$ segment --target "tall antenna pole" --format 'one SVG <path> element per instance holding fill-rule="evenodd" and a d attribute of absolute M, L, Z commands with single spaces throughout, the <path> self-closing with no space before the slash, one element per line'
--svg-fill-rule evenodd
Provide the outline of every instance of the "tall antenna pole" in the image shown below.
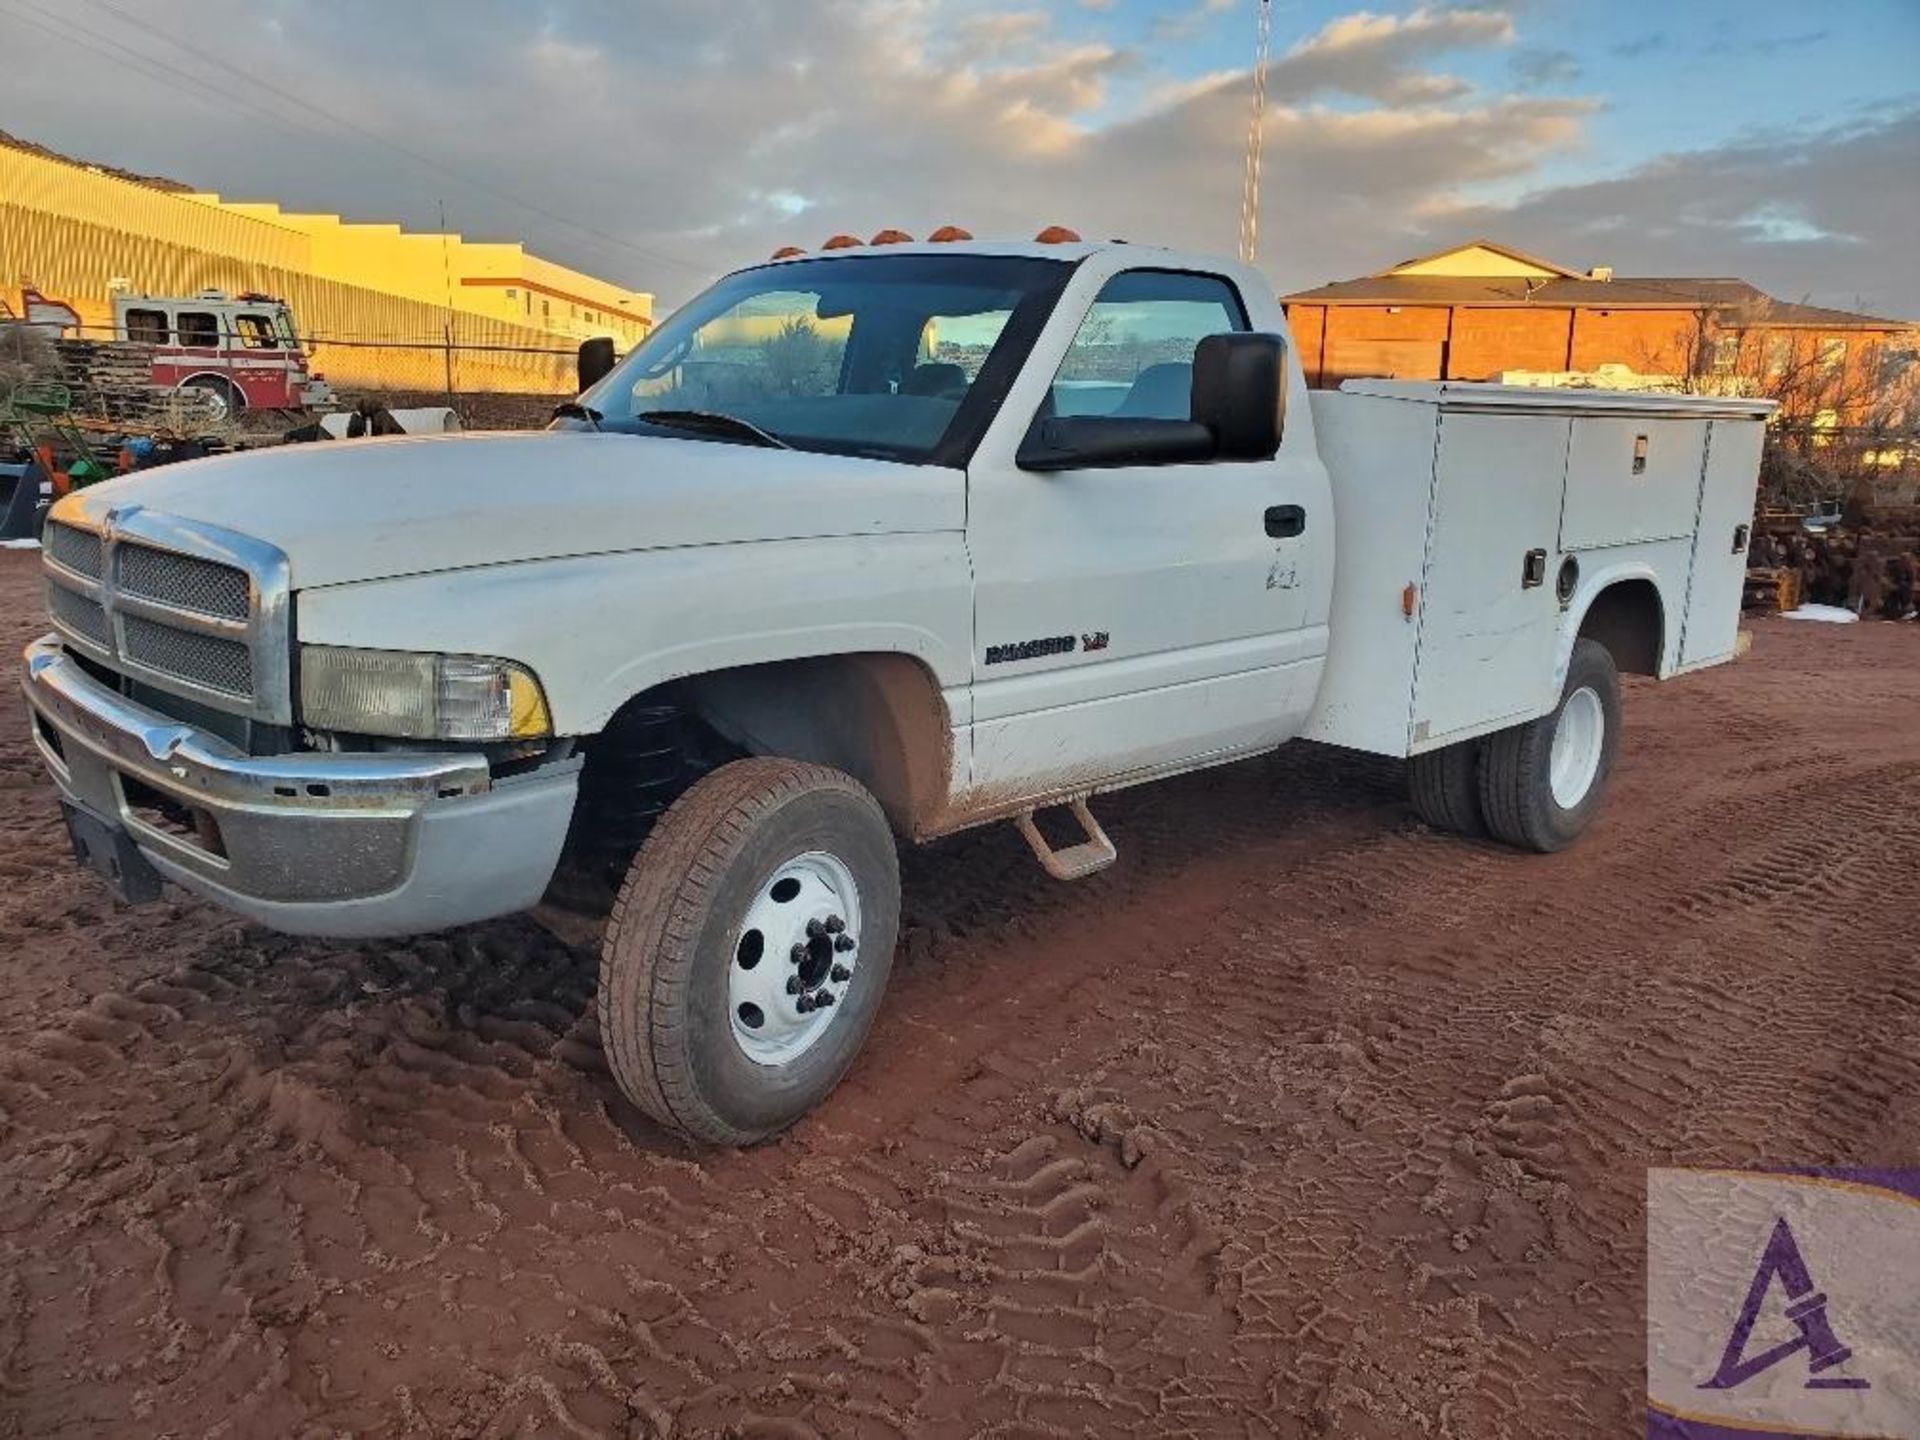
<path fill-rule="evenodd" d="M 1271 28 L 1271 0 L 1258 0 L 1258 31 L 1256 57 L 1253 73 L 1253 94 L 1246 155 L 1240 240 L 1240 254 L 1243 262 L 1251 264 L 1256 260 L 1258 233 L 1260 177 L 1264 137 L 1264 117 Z"/>

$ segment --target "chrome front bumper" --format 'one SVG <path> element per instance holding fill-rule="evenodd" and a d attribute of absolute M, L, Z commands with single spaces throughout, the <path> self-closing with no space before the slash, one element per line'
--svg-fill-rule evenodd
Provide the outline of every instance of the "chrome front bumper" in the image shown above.
<path fill-rule="evenodd" d="M 210 733 L 133 703 L 86 672 L 51 635 L 27 646 L 22 677 L 39 750 L 67 802 L 123 832 L 162 876 L 258 922 L 292 933 L 352 937 L 422 933 L 526 909 L 540 899 L 559 860 L 578 788 L 579 759 L 554 762 L 511 779 L 495 780 L 483 755 L 468 753 L 392 752 L 251 757 Z M 176 802 L 202 822 L 194 833 L 160 826 L 154 795 Z"/>

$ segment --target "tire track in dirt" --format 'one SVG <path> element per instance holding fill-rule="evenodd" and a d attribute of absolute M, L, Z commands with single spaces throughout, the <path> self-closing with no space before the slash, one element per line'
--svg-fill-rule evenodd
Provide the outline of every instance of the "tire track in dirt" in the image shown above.
<path fill-rule="evenodd" d="M 905 857 L 907 926 L 892 993 L 867 1055 L 830 1105 L 779 1143 L 739 1155 L 686 1151 L 649 1128 L 610 1087 L 590 1021 L 594 965 L 519 920 L 408 944 L 336 946 L 268 937 L 187 900 L 121 913 L 74 875 L 22 730 L 0 724 L 0 922 L 12 1005 L 0 1035 L 0 1434 L 185 1433 L 638 1434 L 1601 1434 L 1638 1421 L 1641 1197 L 1647 1163 L 1885 1160 L 1920 1149 L 1910 945 L 1920 740 L 1876 718 L 1920 699 L 1911 631 L 1878 625 L 1814 637 L 1763 624 L 1753 660 L 1668 687 L 1631 686 L 1628 742 L 1609 815 L 1575 851 L 1543 859 L 1426 834 L 1404 808 L 1400 766 L 1312 747 L 1102 800 L 1122 864 L 1080 887 L 1052 885 L 1005 829 L 966 835 Z M 32 566 L 0 555 L 0 599 L 30 605 Z"/>

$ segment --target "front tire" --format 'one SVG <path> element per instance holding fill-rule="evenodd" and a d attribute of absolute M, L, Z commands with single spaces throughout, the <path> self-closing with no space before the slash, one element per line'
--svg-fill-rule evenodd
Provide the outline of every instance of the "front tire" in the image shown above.
<path fill-rule="evenodd" d="M 830 1093 L 854 1060 L 875 1017 L 891 968 L 899 915 L 898 865 L 893 837 L 877 801 L 851 777 L 822 765 L 753 757 L 716 768 L 681 796 L 654 827 L 629 869 L 603 943 L 598 1006 L 603 1046 L 616 1081 L 629 1099 L 660 1123 L 693 1140 L 732 1145 L 752 1144 L 792 1124 Z"/>
<path fill-rule="evenodd" d="M 1618 675 L 1609 651 L 1598 642 L 1583 638 L 1575 641 L 1561 700 L 1551 714 L 1486 738 L 1480 764 L 1480 808 L 1490 831 L 1505 843 L 1545 853 L 1563 849 L 1586 829 L 1600 808 L 1613 769 L 1621 723 Z"/>

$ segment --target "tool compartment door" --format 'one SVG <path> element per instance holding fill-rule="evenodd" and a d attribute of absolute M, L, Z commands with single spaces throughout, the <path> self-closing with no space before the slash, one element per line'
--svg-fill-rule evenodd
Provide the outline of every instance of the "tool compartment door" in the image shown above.
<path fill-rule="evenodd" d="M 1434 504 L 1420 598 L 1420 635 L 1416 657 L 1409 749 L 1414 753 L 1537 716 L 1552 708 L 1558 608 L 1553 582 L 1571 423 L 1565 416 L 1445 412 L 1441 413 Z M 1528 556 L 1540 552 L 1529 571 Z"/>
<path fill-rule="evenodd" d="M 1707 438 L 1705 463 L 1699 489 L 1699 519 L 1694 540 L 1679 668 L 1710 664 L 1732 657 L 1737 639 L 1746 571 L 1748 530 L 1754 517 L 1759 465 L 1765 426 L 1760 420 L 1712 420 Z"/>
<path fill-rule="evenodd" d="M 1694 531 L 1708 421 L 1647 415 L 1620 417 L 1577 416 L 1572 422 L 1564 507 L 1559 532 L 1560 549 L 1572 552 L 1623 544 L 1686 537 Z"/>

